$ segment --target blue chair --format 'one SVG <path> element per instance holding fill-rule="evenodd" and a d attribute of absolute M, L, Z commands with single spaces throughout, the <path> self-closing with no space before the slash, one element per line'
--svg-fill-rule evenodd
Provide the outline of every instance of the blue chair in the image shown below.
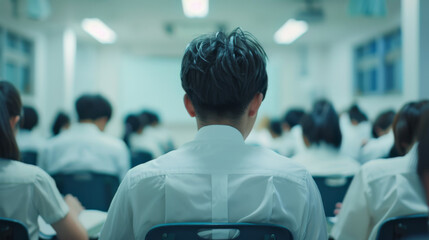
<path fill-rule="evenodd" d="M 212 231 L 232 231 L 235 233 L 233 237 L 227 239 L 242 240 L 293 240 L 293 237 L 290 231 L 286 228 L 282 226 L 271 224 L 234 223 L 169 223 L 155 226 L 147 233 L 145 240 L 197 240 L 212 239 L 209 235 L 205 237 L 203 235 Z"/>
<path fill-rule="evenodd" d="M 21 222 L 17 220 L 6 218 L 4 218 L 0 217 L 0 239 L 3 240 L 30 240 L 29 235 L 27 227 Z"/>
<path fill-rule="evenodd" d="M 120 183 L 119 178 L 116 176 L 105 174 L 90 172 L 79 172 L 77 173 L 66 173 L 56 174 L 52 176 L 61 194 L 71 194 L 77 197 L 84 207 L 88 209 L 94 209 L 103 211 L 107 211 Z"/>
<path fill-rule="evenodd" d="M 23 151 L 20 153 L 21 157 L 21 162 L 33 165 L 37 165 L 37 157 L 38 155 L 36 151 Z"/>
<path fill-rule="evenodd" d="M 146 163 L 147 162 L 153 159 L 153 157 L 152 153 L 145 151 L 136 151 L 131 154 L 131 166 L 132 168 L 140 164 Z"/>
<path fill-rule="evenodd" d="M 353 179 L 353 176 L 312 176 L 320 192 L 323 204 L 326 217 L 333 217 L 336 203 L 342 202 L 347 191 Z"/>
<path fill-rule="evenodd" d="M 377 236 L 377 240 L 390 240 L 409 239 L 413 239 L 413 237 L 419 238 L 418 236 L 427 236 L 429 232 L 428 223 L 428 214 L 420 214 L 418 215 L 413 215 L 396 217 L 390 218 L 384 221 L 379 230 Z"/>

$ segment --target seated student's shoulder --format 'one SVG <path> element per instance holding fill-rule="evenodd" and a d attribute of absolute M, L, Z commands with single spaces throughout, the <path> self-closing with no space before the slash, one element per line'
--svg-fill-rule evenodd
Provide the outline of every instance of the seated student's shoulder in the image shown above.
<path fill-rule="evenodd" d="M 28 164 L 13 160 L 1 160 L 0 164 L 2 167 L 2 172 L 0 178 L 2 183 L 7 183 L 5 182 L 16 184 L 33 184 L 38 182 L 42 182 L 49 181 L 50 177 L 47 173 L 40 168 L 36 166 Z"/>
<path fill-rule="evenodd" d="M 103 133 L 98 141 L 99 141 L 99 143 L 109 147 L 113 150 L 118 150 L 122 151 L 127 150 L 126 143 L 125 145 L 124 141 L 118 138 L 111 136 L 107 134 Z"/>
<path fill-rule="evenodd" d="M 393 176 L 397 174 L 401 174 L 406 173 L 410 171 L 410 163 L 405 155 L 404 157 L 399 157 L 388 159 L 383 159 L 373 160 L 366 163 L 361 167 L 361 172 L 366 181 L 369 182 L 388 177 Z"/>

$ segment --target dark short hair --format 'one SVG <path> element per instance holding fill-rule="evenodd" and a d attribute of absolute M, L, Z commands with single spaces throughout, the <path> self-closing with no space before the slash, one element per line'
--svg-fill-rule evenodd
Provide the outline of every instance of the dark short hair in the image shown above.
<path fill-rule="evenodd" d="M 245 109 L 256 94 L 261 93 L 265 96 L 267 89 L 268 81 L 266 69 L 266 53 L 256 39 L 249 33 L 237 28 L 228 35 L 223 32 L 201 36 L 193 40 L 187 47 L 182 60 L 181 73 L 181 78 L 182 86 L 192 103 L 199 118 L 204 120 L 208 117 L 236 119 L 242 115 Z"/>
<path fill-rule="evenodd" d="M 281 121 L 277 120 L 271 120 L 269 124 L 269 130 L 279 136 L 281 136 L 283 131 L 282 130 L 282 126 L 280 125 L 282 125 Z"/>
<path fill-rule="evenodd" d="M 13 117 L 20 116 L 21 114 L 22 104 L 21 99 L 19 93 L 15 87 L 11 83 L 4 81 L 0 81 L 0 158 L 3 159 L 20 160 L 20 155 L 18 147 L 13 130 L 10 123 L 10 119 Z"/>
<path fill-rule="evenodd" d="M 325 100 L 318 100 L 314 105 L 312 111 L 304 116 L 301 123 L 303 134 L 308 140 L 310 144 L 314 144 L 318 145 L 321 143 L 325 143 L 334 147 L 338 149 L 341 145 L 342 140 L 342 136 L 339 123 L 339 119 L 338 115 L 333 106 L 329 101 Z"/>
<path fill-rule="evenodd" d="M 355 121 L 358 123 L 360 123 L 368 120 L 368 119 L 367 115 L 363 112 L 357 104 L 354 104 L 349 108 L 348 113 L 349 117 L 351 121 Z"/>
<path fill-rule="evenodd" d="M 301 121 L 303 116 L 305 115 L 305 111 L 303 109 L 297 108 L 293 108 L 289 110 L 288 110 L 283 119 L 283 122 L 288 124 L 290 128 L 291 128 L 299 124 L 300 124 Z"/>
<path fill-rule="evenodd" d="M 396 150 L 400 156 L 405 155 L 407 150 L 402 144 L 404 143 L 411 144 L 416 140 L 421 120 L 423 113 L 427 111 L 429 107 L 429 102 L 425 100 L 418 102 L 410 102 L 404 105 L 397 114 L 393 122 L 392 127 L 394 133 L 395 141 L 395 146 Z"/>
<path fill-rule="evenodd" d="M 423 115 L 421 121 L 421 123 L 419 129 L 419 134 L 418 139 L 419 143 L 417 151 L 418 153 L 417 158 L 418 156 L 417 171 L 418 175 L 423 179 L 423 175 L 429 173 L 429 113 L 427 110 Z"/>
<path fill-rule="evenodd" d="M 33 107 L 28 106 L 24 106 L 23 109 L 23 115 L 20 124 L 20 128 L 23 129 L 31 131 L 35 126 L 37 126 L 39 120 L 37 112 Z"/>
<path fill-rule="evenodd" d="M 79 121 L 86 120 L 96 120 L 105 117 L 110 120 L 112 113 L 112 107 L 108 100 L 101 95 L 97 94 L 94 95 L 86 94 L 78 98 L 75 105 Z"/>
<path fill-rule="evenodd" d="M 150 124 L 155 124 L 160 122 L 160 118 L 158 114 L 153 111 L 147 110 L 143 110 L 141 114 L 141 115 L 147 122 L 145 123 Z"/>
<path fill-rule="evenodd" d="M 387 110 L 379 114 L 373 124 L 372 129 L 372 135 L 374 138 L 378 138 L 379 137 L 377 131 L 377 129 L 380 129 L 384 131 L 388 129 L 392 124 L 395 116 L 395 111 L 391 110 Z"/>
<path fill-rule="evenodd" d="M 63 112 L 59 112 L 56 117 L 53 124 L 52 128 L 52 132 L 54 136 L 58 135 L 63 127 L 69 124 L 70 124 L 70 118 L 67 114 Z"/>

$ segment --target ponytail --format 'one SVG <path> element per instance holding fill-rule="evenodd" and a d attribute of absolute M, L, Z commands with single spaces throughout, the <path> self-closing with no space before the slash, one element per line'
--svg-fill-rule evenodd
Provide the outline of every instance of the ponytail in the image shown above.
<path fill-rule="evenodd" d="M 22 105 L 20 97 L 18 92 L 13 85 L 9 83 L 4 81 L 0 81 L 0 158 L 5 159 L 18 160 L 20 159 L 20 155 L 19 151 L 15 137 L 14 131 L 12 128 L 10 121 L 12 117 L 20 116 L 20 113 Z"/>

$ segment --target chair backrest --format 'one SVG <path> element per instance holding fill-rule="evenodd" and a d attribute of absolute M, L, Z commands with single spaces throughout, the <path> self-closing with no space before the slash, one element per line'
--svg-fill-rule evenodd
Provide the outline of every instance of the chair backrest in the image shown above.
<path fill-rule="evenodd" d="M 147 162 L 153 159 L 153 155 L 149 152 L 145 151 L 136 151 L 131 154 L 131 167 L 134 167 L 140 164 L 146 163 Z"/>
<path fill-rule="evenodd" d="M 36 151 L 23 151 L 19 154 L 21 154 L 21 160 L 24 164 L 25 163 L 33 165 L 37 165 L 37 157 L 38 155 Z"/>
<path fill-rule="evenodd" d="M 352 181 L 353 176 L 312 176 L 320 192 L 326 216 L 329 217 L 335 216 L 334 215 L 335 206 L 337 202 L 342 202 L 347 191 Z"/>
<path fill-rule="evenodd" d="M 17 220 L 6 218 L 1 218 L 0 216 L 0 239 L 3 240 L 30 240 L 29 235 L 27 227 L 21 222 Z"/>
<path fill-rule="evenodd" d="M 426 235 L 429 233 L 428 222 L 428 214 L 420 214 L 418 215 L 413 215 L 405 216 L 390 218 L 384 221 L 379 230 L 377 236 L 377 240 L 394 240 L 399 239 L 410 238 L 410 240 L 412 236 Z"/>
<path fill-rule="evenodd" d="M 119 178 L 116 176 L 106 174 L 90 172 L 80 172 L 76 173 L 66 173 L 56 174 L 52 176 L 61 194 L 71 194 L 77 197 L 84 207 L 88 209 L 94 209 L 103 211 L 107 211 L 119 185 Z"/>
<path fill-rule="evenodd" d="M 221 239 L 248 240 L 293 240 L 293 237 L 290 231 L 286 228 L 282 226 L 271 224 L 236 223 L 169 223 L 155 226 L 146 235 L 145 240 L 175 240 L 220 239 L 220 238 L 213 237 L 211 234 L 216 234 L 216 231 L 224 231 L 234 233 L 223 237 Z"/>

